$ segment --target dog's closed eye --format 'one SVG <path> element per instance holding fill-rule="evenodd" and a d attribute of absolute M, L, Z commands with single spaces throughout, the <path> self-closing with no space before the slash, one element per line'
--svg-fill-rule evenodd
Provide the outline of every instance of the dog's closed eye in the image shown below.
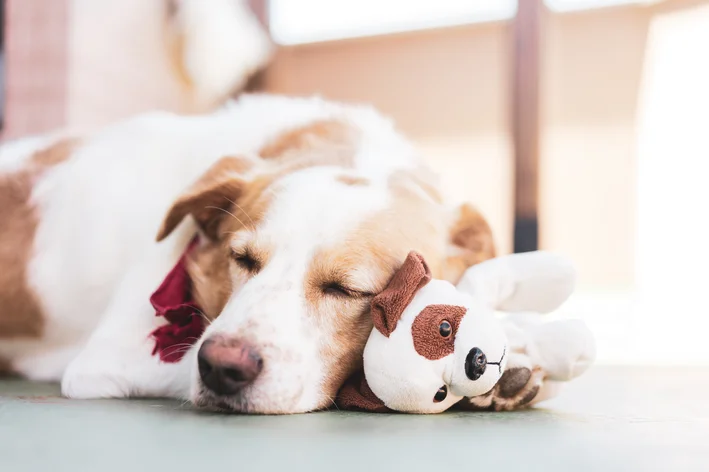
<path fill-rule="evenodd" d="M 232 250 L 231 256 L 238 266 L 243 269 L 251 273 L 255 273 L 259 271 L 261 267 L 261 263 L 248 251 L 240 252 L 241 251 Z"/>
<path fill-rule="evenodd" d="M 325 295 L 336 297 L 347 298 L 360 298 L 372 296 L 372 294 L 368 292 L 359 291 L 345 286 L 338 282 L 329 282 L 322 285 L 322 290 Z"/>

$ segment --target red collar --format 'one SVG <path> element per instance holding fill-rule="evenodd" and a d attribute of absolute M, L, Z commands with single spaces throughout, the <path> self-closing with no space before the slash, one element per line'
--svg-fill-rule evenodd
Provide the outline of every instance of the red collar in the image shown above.
<path fill-rule="evenodd" d="M 177 263 L 150 298 L 150 302 L 156 312 L 156 316 L 164 317 L 169 323 L 154 330 L 151 334 L 156 343 L 152 353 L 154 355 L 159 354 L 161 361 L 171 363 L 177 362 L 183 357 L 189 346 L 196 343 L 205 329 L 204 320 L 199 307 L 193 299 L 192 284 L 186 269 L 186 260 L 188 255 L 197 245 L 197 236 L 191 242 Z"/>

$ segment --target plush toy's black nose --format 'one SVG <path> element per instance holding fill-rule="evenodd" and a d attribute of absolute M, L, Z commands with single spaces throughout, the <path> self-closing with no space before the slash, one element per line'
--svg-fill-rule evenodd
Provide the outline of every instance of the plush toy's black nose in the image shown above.
<path fill-rule="evenodd" d="M 466 357 L 465 364 L 465 372 L 467 377 L 471 380 L 476 380 L 482 376 L 485 372 L 487 364 L 487 360 L 485 355 L 481 349 L 475 347 L 471 349 Z"/>

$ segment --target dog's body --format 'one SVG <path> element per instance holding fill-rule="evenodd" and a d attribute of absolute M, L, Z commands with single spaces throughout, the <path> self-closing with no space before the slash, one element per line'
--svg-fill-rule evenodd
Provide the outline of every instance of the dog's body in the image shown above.
<path fill-rule="evenodd" d="M 430 262 L 434 276 L 455 280 L 466 267 L 495 255 L 489 228 L 478 214 L 470 210 L 446 212 L 430 176 L 407 141 L 387 121 L 369 108 L 338 105 L 318 100 L 249 95 L 210 115 L 187 117 L 155 112 L 111 127 L 89 138 L 41 137 L 6 144 L 0 150 L 0 367 L 32 379 L 61 380 L 64 394 L 76 398 L 150 396 L 189 398 L 198 405 L 256 412 L 300 412 L 326 407 L 345 378 L 358 368 L 364 343 L 372 325 L 367 314 L 370 297 L 380 291 L 411 249 L 422 252 Z M 178 363 L 165 363 L 152 354 L 151 332 L 165 321 L 156 317 L 148 299 L 197 233 L 200 242 L 187 264 L 196 298 L 210 323 L 203 338 L 247 350 L 259 359 L 257 377 L 234 393 L 205 388 L 202 357 L 197 370 L 198 342 Z"/>

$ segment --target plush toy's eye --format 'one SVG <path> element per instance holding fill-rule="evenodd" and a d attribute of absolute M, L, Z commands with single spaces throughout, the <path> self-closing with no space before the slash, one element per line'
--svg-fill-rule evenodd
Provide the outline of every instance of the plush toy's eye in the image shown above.
<path fill-rule="evenodd" d="M 452 327 L 450 323 L 446 320 L 444 320 L 440 323 L 439 328 L 439 333 L 442 337 L 446 338 L 450 336 L 452 332 Z"/>
<path fill-rule="evenodd" d="M 443 385 L 444 386 L 440 387 L 434 397 L 434 403 L 437 403 L 441 402 L 446 399 L 448 391 L 447 386 Z"/>

